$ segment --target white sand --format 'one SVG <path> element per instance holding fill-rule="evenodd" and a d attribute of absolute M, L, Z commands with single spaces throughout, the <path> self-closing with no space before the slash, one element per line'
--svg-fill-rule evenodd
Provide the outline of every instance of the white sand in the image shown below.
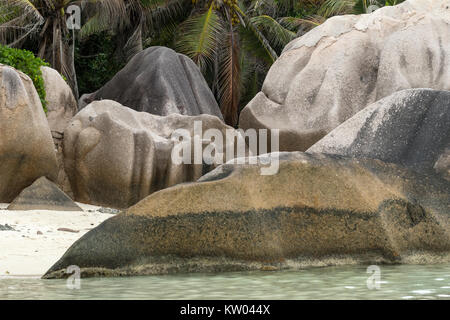
<path fill-rule="evenodd" d="M 0 278 L 14 276 L 41 276 L 57 261 L 74 242 L 87 232 L 98 225 L 105 220 L 113 216 L 112 214 L 107 214 L 96 211 L 101 207 L 92 206 L 79 203 L 77 204 L 85 211 L 73 212 L 38 210 L 26 211 L 10 211 L 6 210 L 7 204 L 0 204 L 0 225 L 8 225 L 14 229 L 14 231 L 0 231 Z M 58 231 L 59 228 L 67 228 L 80 231 L 77 233 L 62 231 Z M 38 230 L 42 233 L 38 235 Z"/>

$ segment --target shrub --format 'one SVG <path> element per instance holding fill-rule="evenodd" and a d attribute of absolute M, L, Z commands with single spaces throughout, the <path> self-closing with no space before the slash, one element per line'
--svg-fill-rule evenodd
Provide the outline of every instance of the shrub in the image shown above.
<path fill-rule="evenodd" d="M 49 64 L 37 57 L 30 51 L 12 48 L 0 44 L 0 63 L 13 67 L 23 72 L 29 76 L 33 82 L 36 89 L 40 98 L 41 102 L 45 112 L 47 111 L 45 98 L 46 94 L 43 80 L 42 75 L 40 68 L 42 66 L 49 66 Z"/>

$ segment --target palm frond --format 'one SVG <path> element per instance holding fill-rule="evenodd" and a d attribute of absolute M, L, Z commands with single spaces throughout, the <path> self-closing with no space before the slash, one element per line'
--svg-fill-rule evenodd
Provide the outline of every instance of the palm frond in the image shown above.
<path fill-rule="evenodd" d="M 43 18 L 41 14 L 34 4 L 35 1 L 25 0 L 0 0 L 0 7 L 5 8 L 17 8 L 21 10 L 21 14 L 25 15 L 29 15 L 41 22 L 43 21 Z"/>
<path fill-rule="evenodd" d="M 226 36 L 226 41 L 221 56 L 221 64 L 219 76 L 219 87 L 220 89 L 219 102 L 224 119 L 227 124 L 234 126 L 237 122 L 238 111 L 240 98 L 241 85 L 240 72 L 239 43 L 237 38 L 238 36 L 232 29 Z"/>
<path fill-rule="evenodd" d="M 318 14 L 324 18 L 328 18 L 335 15 L 348 14 L 349 14 L 353 13 L 355 2 L 354 0 L 326 0 L 320 8 L 319 7 Z"/>
<path fill-rule="evenodd" d="M 244 13 L 238 5 L 234 5 L 234 8 L 239 15 L 241 20 L 244 22 L 243 26 L 251 31 L 256 39 L 257 39 L 262 47 L 263 47 L 271 61 L 272 64 L 278 57 L 277 53 L 274 51 L 269 42 L 265 37 L 252 22 L 250 18 Z"/>
<path fill-rule="evenodd" d="M 94 34 L 99 33 L 103 31 L 109 30 L 110 28 L 109 20 L 104 18 L 106 17 L 102 15 L 98 12 L 97 13 L 88 19 L 83 25 L 80 30 L 79 36 L 83 39 L 84 39 Z"/>
<path fill-rule="evenodd" d="M 178 22 L 177 25 L 182 21 L 186 20 L 189 15 L 190 11 L 186 10 L 186 6 L 184 1 L 179 1 L 175 0 L 167 3 L 167 4 L 159 6 L 145 13 L 146 15 L 146 26 L 145 31 L 149 31 L 149 33 L 154 33 L 160 30 L 165 30 L 167 26 Z M 177 31 L 174 29 L 174 35 Z"/>
<path fill-rule="evenodd" d="M 126 61 L 128 61 L 135 55 L 143 50 L 142 39 L 142 24 L 139 24 L 134 31 L 126 43 L 123 50 L 124 50 Z"/>
<path fill-rule="evenodd" d="M 296 37 L 296 33 L 289 30 L 285 28 L 281 25 L 274 19 L 267 15 L 263 15 L 259 16 L 253 17 L 250 20 L 256 27 L 263 31 L 269 41 L 273 45 L 283 47 L 292 40 Z"/>
<path fill-rule="evenodd" d="M 286 17 L 280 18 L 280 24 L 288 29 L 293 29 L 298 30 L 304 32 L 302 33 L 307 32 L 325 22 L 327 20 L 323 17 L 318 15 L 312 15 L 304 18 L 292 17 Z"/>
<path fill-rule="evenodd" d="M 111 28 L 120 29 L 129 24 L 129 17 L 127 13 L 127 1 L 119 0 L 86 0 L 89 4 L 94 4 L 96 12 L 100 14 L 103 20 L 109 22 Z"/>
<path fill-rule="evenodd" d="M 210 8 L 205 12 L 189 18 L 181 25 L 183 35 L 178 40 L 176 44 L 176 49 L 180 52 L 185 54 L 191 58 L 203 71 L 207 65 L 212 63 L 214 57 L 217 53 L 218 43 L 219 45 L 223 31 L 223 27 L 219 17 L 213 8 L 213 4 L 211 4 Z"/>

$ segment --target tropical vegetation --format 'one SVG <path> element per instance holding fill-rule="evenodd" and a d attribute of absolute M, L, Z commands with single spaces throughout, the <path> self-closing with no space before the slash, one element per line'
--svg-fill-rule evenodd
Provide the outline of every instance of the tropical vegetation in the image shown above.
<path fill-rule="evenodd" d="M 50 65 L 41 59 L 36 57 L 33 53 L 27 50 L 22 50 L 8 47 L 0 44 L 0 64 L 3 64 L 11 66 L 23 72 L 29 76 L 33 82 L 38 94 L 43 107 L 46 112 L 46 93 L 40 67 L 43 66 L 48 66 Z"/>
<path fill-rule="evenodd" d="M 236 125 L 239 110 L 259 91 L 267 71 L 289 41 L 322 23 L 331 16 L 352 13 L 366 13 L 378 7 L 397 4 L 403 0 L 0 0 L 0 43 L 13 47 L 29 49 L 65 76 L 75 95 L 96 90 L 112 77 L 131 57 L 148 46 L 163 45 L 187 55 L 199 66 L 218 102 L 228 124 Z M 68 21 L 73 21 L 72 5 L 80 6 L 82 12 L 80 28 L 68 28 Z"/>

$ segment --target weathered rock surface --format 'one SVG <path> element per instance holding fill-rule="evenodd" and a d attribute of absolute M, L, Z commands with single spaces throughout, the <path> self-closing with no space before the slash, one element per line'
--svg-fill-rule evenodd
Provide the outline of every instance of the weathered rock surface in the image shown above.
<path fill-rule="evenodd" d="M 227 130 L 236 131 L 232 128 L 225 125 L 219 118 L 210 115 L 188 116 L 173 114 L 164 117 L 150 114 L 145 112 L 137 112 L 111 100 L 103 100 L 93 102 L 78 113 L 64 133 L 64 164 L 76 200 L 81 202 L 119 208 L 127 208 L 153 192 L 183 182 L 194 181 L 201 177 L 205 172 L 214 168 L 213 162 L 210 166 L 204 166 L 201 158 L 199 163 L 195 164 L 193 156 L 189 158 L 192 164 L 186 164 L 174 162 L 171 156 L 176 140 L 172 139 L 172 132 L 182 129 L 187 130 L 187 143 L 194 135 L 194 125 L 196 121 L 200 122 L 200 128 L 204 131 L 210 128 L 216 128 L 225 138 Z M 193 144 L 190 153 L 195 151 Z M 199 147 L 202 148 L 202 140 Z"/>
<path fill-rule="evenodd" d="M 78 240 L 46 274 L 45 278 L 64 277 L 65 268 L 72 264 L 80 266 L 83 276 L 108 275 L 134 275 L 183 272 L 297 268 L 304 266 L 320 266 L 338 264 L 419 263 L 450 262 L 450 182 L 435 176 L 423 175 L 393 164 L 387 164 L 378 160 L 348 159 L 335 156 L 311 155 L 300 153 L 281 153 L 279 174 L 270 176 L 260 176 L 260 165 L 222 165 L 195 183 L 178 185 L 155 193 L 124 212 L 104 222 Z"/>
<path fill-rule="evenodd" d="M 450 0 L 408 0 L 399 5 L 381 8 L 368 15 L 355 15 L 337 16 L 329 19 L 322 25 L 288 44 L 279 58 L 272 66 L 260 91 L 241 113 L 239 126 L 244 129 L 253 128 L 280 129 L 280 151 L 304 151 L 332 130 L 368 105 L 397 91 L 413 88 L 429 88 L 450 91 Z"/>
<path fill-rule="evenodd" d="M 94 93 L 82 96 L 80 100 L 80 109 L 93 101 L 105 99 L 113 100 L 137 111 L 143 111 L 157 115 L 168 115 L 174 113 L 185 115 L 194 115 L 207 114 L 214 115 L 222 119 L 222 115 L 214 97 L 199 69 L 191 59 L 166 47 L 150 47 L 133 57 L 124 68 L 117 73 L 111 80 L 100 89 Z"/>
<path fill-rule="evenodd" d="M 55 146 L 58 165 L 58 169 L 57 184 L 62 190 L 72 196 L 72 194 L 67 176 L 64 170 L 63 157 L 62 151 L 63 135 L 65 129 L 73 117 L 77 113 L 78 107 L 77 102 L 70 87 L 56 70 L 42 65 L 41 70 L 46 93 L 47 111 L 47 118 L 54 142 Z"/>
<path fill-rule="evenodd" d="M 55 181 L 57 167 L 54 147 L 48 123 L 38 95 L 30 78 L 23 73 L 8 66 L 0 65 L 0 187 L 0 202 L 10 202 L 26 187 L 30 185 L 38 178 L 43 175 Z"/>
<path fill-rule="evenodd" d="M 418 171 L 432 171 L 438 161 L 437 168 L 438 172 L 444 170 L 444 155 L 450 148 L 450 91 L 440 91 L 425 89 L 410 89 L 395 93 L 367 107 L 339 126 L 310 148 L 307 152 L 312 152 L 343 155 L 349 157 L 381 159 L 386 162 L 391 162 L 410 167 Z"/>
<path fill-rule="evenodd" d="M 57 71 L 49 67 L 42 66 L 41 69 L 46 94 L 47 112 L 47 117 L 51 132 L 62 134 L 72 118 L 77 112 L 77 102 L 69 86 Z"/>
<path fill-rule="evenodd" d="M 57 187 L 58 186 L 44 177 L 41 177 L 35 181 L 32 185 L 24 189 L 14 200 L 8 207 L 7 210 L 44 210 L 67 211 L 83 211 L 77 204 L 72 201 L 73 200 Z"/>

